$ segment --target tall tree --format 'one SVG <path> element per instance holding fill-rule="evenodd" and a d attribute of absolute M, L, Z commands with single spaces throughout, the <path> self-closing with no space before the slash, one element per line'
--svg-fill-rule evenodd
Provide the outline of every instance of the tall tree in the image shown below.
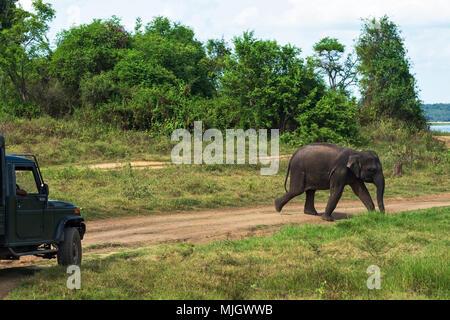
<path fill-rule="evenodd" d="M 325 37 L 315 44 L 313 48 L 315 52 L 316 64 L 328 77 L 330 90 L 346 90 L 348 87 L 356 82 L 356 61 L 350 53 L 344 61 L 343 55 L 346 47 L 334 38 Z"/>
<path fill-rule="evenodd" d="M 212 83 L 208 77 L 208 69 L 205 49 L 202 42 L 196 39 L 194 31 L 190 28 L 179 23 L 175 23 L 164 17 L 156 17 L 146 26 L 144 35 L 137 34 L 134 38 L 134 48 L 144 54 L 145 60 L 150 64 L 160 66 L 171 73 L 185 84 L 187 90 L 194 95 L 199 94 L 210 97 L 213 92 L 213 87 Z"/>
<path fill-rule="evenodd" d="M 33 61 L 49 53 L 49 42 L 46 35 L 49 28 L 48 22 L 52 20 L 55 13 L 50 4 L 46 4 L 41 0 L 35 0 L 33 3 L 34 12 L 28 12 L 20 8 L 13 8 L 9 7 L 12 11 L 7 16 L 14 15 L 6 20 L 10 27 L 5 29 L 0 30 L 0 69 L 7 75 L 17 92 L 20 98 L 23 102 L 27 102 L 30 98 L 27 88 L 27 83 L 30 77 L 30 73 L 33 68 Z"/>
<path fill-rule="evenodd" d="M 426 122 L 418 95 L 416 81 L 410 70 L 410 64 L 404 44 L 404 40 L 400 35 L 400 31 L 397 25 L 384 16 L 378 20 L 376 19 L 365 20 L 362 28 L 362 32 L 357 42 L 356 49 L 359 61 L 358 70 L 361 76 L 360 85 L 362 97 L 362 119 L 366 121 L 372 121 L 381 117 L 389 117 L 398 119 L 412 124 L 419 128 L 425 128 Z"/>
<path fill-rule="evenodd" d="M 216 90 L 220 88 L 220 78 L 223 76 L 224 72 L 226 58 L 230 56 L 232 52 L 223 38 L 219 40 L 217 39 L 211 39 L 207 41 L 206 48 L 208 57 L 207 62 L 209 69 L 209 76 L 213 82 Z"/>
<path fill-rule="evenodd" d="M 234 99 L 236 110 L 234 111 L 238 126 L 246 128 L 278 128 L 282 131 L 292 130 L 298 126 L 295 118 L 303 109 L 311 107 L 323 96 L 324 86 L 320 77 L 314 70 L 313 66 L 303 60 L 299 55 L 302 50 L 290 45 L 281 46 L 275 41 L 255 39 L 253 32 L 245 32 L 242 37 L 235 37 L 234 42 L 234 53 L 226 58 L 224 75 L 220 79 L 222 87 L 220 93 Z"/>
<path fill-rule="evenodd" d="M 124 53 L 126 48 L 129 47 L 130 35 L 124 28 L 117 17 L 113 17 L 105 21 L 96 19 L 92 23 L 73 27 L 60 33 L 58 37 L 57 48 L 52 56 L 51 67 L 52 74 L 56 76 L 65 86 L 77 94 L 82 79 L 86 76 L 98 75 L 102 72 L 112 70 Z"/>

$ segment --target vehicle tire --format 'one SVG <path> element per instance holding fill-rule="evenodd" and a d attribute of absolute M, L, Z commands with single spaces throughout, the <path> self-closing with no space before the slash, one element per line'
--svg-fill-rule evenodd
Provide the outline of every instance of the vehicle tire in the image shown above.
<path fill-rule="evenodd" d="M 81 239 L 78 230 L 75 228 L 65 228 L 64 231 L 64 240 L 59 245 L 59 249 L 57 255 L 58 264 L 63 266 L 74 265 L 81 265 L 82 255 Z"/>

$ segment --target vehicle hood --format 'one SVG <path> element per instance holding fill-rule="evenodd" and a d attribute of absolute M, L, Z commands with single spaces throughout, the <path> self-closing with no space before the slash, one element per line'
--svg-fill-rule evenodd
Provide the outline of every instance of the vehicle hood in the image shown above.
<path fill-rule="evenodd" d="M 61 208 L 67 209 L 74 208 L 77 207 L 73 204 L 69 202 L 67 202 L 56 200 L 49 200 L 48 203 L 48 207 L 57 208 Z"/>

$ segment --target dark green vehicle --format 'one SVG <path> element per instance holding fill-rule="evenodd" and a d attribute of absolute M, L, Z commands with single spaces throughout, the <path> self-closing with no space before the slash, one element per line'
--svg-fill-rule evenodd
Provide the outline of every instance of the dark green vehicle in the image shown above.
<path fill-rule="evenodd" d="M 82 257 L 81 241 L 85 233 L 86 228 L 79 209 L 71 203 L 51 200 L 48 199 L 49 191 L 48 185 L 44 183 L 36 157 L 30 154 L 9 155 L 5 154 L 5 146 L 4 137 L 0 135 L 0 178 L 2 186 L 0 197 L 0 260 L 17 260 L 26 255 L 32 255 L 48 259 L 57 257 L 58 265 L 80 265 Z"/>

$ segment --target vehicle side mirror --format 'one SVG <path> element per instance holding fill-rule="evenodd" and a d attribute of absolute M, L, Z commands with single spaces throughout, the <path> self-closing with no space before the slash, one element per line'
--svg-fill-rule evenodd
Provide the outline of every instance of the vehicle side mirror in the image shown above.
<path fill-rule="evenodd" d="M 41 188 L 41 193 L 47 195 L 48 197 L 49 193 L 49 186 L 47 184 L 43 184 Z"/>

